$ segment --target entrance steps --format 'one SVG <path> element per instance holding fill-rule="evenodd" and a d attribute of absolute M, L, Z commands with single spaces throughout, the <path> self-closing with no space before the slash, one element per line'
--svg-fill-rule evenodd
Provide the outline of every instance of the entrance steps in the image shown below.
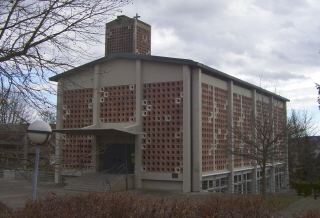
<path fill-rule="evenodd" d="M 112 192 L 121 191 L 134 188 L 134 175 L 130 174 L 127 175 L 127 186 L 126 183 L 126 175 L 124 174 L 97 173 L 85 173 L 80 176 L 65 176 L 65 185 L 66 183 L 65 189 L 70 190 L 84 191 L 93 192 Z"/>

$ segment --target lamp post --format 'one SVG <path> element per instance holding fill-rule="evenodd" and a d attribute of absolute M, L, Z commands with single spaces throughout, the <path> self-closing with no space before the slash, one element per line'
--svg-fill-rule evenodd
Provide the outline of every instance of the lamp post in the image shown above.
<path fill-rule="evenodd" d="M 52 131 L 50 125 L 45 122 L 41 120 L 37 120 L 35 121 L 29 125 L 28 130 L 27 129 L 29 139 L 36 144 L 36 155 L 35 159 L 34 176 L 33 181 L 32 200 L 36 202 L 37 181 L 38 179 L 38 172 L 39 158 L 40 146 L 44 144 L 49 140 L 52 133 Z"/>

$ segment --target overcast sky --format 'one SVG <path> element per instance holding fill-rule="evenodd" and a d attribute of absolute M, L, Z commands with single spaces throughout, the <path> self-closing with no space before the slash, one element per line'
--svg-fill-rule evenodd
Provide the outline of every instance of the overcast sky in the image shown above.
<path fill-rule="evenodd" d="M 317 103 L 317 91 L 315 87 L 315 82 L 320 82 L 320 2 L 315 0 L 190 0 L 133 0 L 133 3 L 123 8 L 123 14 L 132 17 L 137 13 L 142 17 L 138 18 L 152 26 L 152 55 L 191 59 L 221 71 L 272 91 L 276 89 L 279 94 L 291 100 L 287 108 L 306 108 L 315 115 L 316 122 L 320 124 L 320 114 Z M 318 133 L 320 135 L 320 125 Z"/>

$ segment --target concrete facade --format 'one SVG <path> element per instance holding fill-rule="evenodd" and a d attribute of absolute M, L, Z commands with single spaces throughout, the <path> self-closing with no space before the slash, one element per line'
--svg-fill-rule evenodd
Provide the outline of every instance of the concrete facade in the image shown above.
<path fill-rule="evenodd" d="M 228 146 L 233 145 L 230 128 L 235 124 L 248 131 L 252 131 L 246 114 L 264 104 L 269 105 L 273 98 L 278 104 L 278 117 L 286 117 L 286 99 L 226 74 L 191 60 L 134 54 L 121 53 L 107 56 L 100 59 L 51 78 L 59 84 L 57 129 L 59 142 L 56 153 L 61 157 L 62 166 L 56 172 L 57 183 L 61 175 L 76 171 L 94 172 L 111 170 L 119 164 L 126 164 L 119 159 L 126 159 L 127 166 L 131 165 L 131 171 L 135 176 L 135 187 L 140 188 L 156 188 L 172 190 L 182 190 L 186 192 L 203 190 L 227 192 L 252 192 L 259 189 L 258 183 L 261 178 L 260 170 L 252 160 L 236 157 L 227 151 Z M 272 189 L 278 189 L 284 181 L 284 164 L 273 162 L 268 168 L 269 184 L 279 184 Z M 120 154 L 125 144 L 130 153 Z M 104 159 L 113 158 L 114 166 Z M 108 157 L 108 150 L 113 153 Z M 258 100 L 265 96 L 264 100 Z"/>
<path fill-rule="evenodd" d="M 237 148 L 250 153 L 250 148 L 232 137 L 233 129 L 240 129 L 248 133 L 253 131 L 248 114 L 252 114 L 259 119 L 262 112 L 275 109 L 277 119 L 282 121 L 276 125 L 278 129 L 284 128 L 286 117 L 286 103 L 287 99 L 197 62 L 185 59 L 151 56 L 151 26 L 141 21 L 123 16 L 119 16 L 116 20 L 106 24 L 106 38 L 105 57 L 53 77 L 49 79 L 58 83 L 57 118 L 57 128 L 58 136 L 56 154 L 61 164 L 56 169 L 56 182 L 60 181 L 62 175 L 78 174 L 82 172 L 101 172 L 124 173 L 117 171 L 125 166 L 126 173 L 134 174 L 135 188 L 154 188 L 171 190 L 196 191 L 205 191 L 255 193 L 259 191 L 261 176 L 261 172 L 255 161 L 234 155 L 227 151 Z M 271 193 L 281 187 L 285 180 L 285 166 L 275 159 L 268 164 L 267 175 Z"/>

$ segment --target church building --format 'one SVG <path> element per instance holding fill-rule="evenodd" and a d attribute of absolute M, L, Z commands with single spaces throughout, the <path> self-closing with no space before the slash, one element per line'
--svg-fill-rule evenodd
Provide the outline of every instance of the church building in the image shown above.
<path fill-rule="evenodd" d="M 231 145 L 237 144 L 241 147 L 241 142 L 232 142 L 232 127 L 237 126 L 248 132 L 252 131 L 249 116 L 253 111 L 258 114 L 262 109 L 270 108 L 272 103 L 277 102 L 277 116 L 285 120 L 287 99 L 271 92 L 195 61 L 186 59 L 156 56 L 151 55 L 151 26 L 137 19 L 119 15 L 116 20 L 106 24 L 105 57 L 93 61 L 50 78 L 51 81 L 58 82 L 57 113 L 57 143 L 56 154 L 61 164 L 56 170 L 56 183 L 69 174 L 79 176 L 83 173 L 129 173 L 134 179 L 134 188 L 146 188 L 187 191 L 202 191 L 251 193 L 258 189 L 261 178 L 260 170 L 253 160 L 237 157 L 228 151 Z M 273 184 L 270 191 L 274 191 L 282 186 L 285 181 L 285 165 L 276 161 L 267 168 L 268 184 Z M 278 125 L 283 128 L 284 123 Z M 120 171 L 122 165 L 124 170 Z"/>

